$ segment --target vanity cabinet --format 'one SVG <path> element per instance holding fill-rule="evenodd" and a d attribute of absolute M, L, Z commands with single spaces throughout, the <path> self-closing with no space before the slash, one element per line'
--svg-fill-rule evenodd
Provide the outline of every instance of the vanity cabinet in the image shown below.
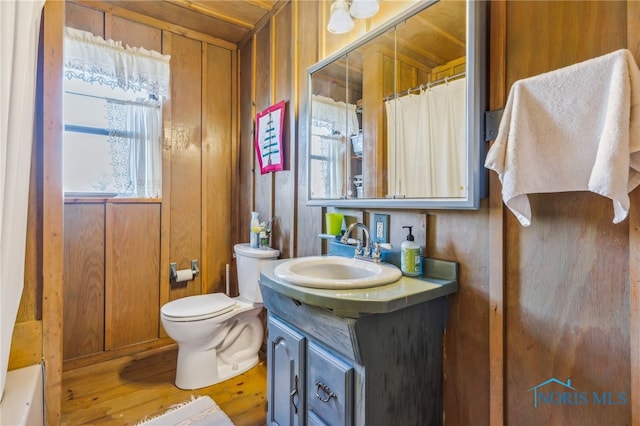
<path fill-rule="evenodd" d="M 261 290 L 265 306 L 268 311 L 268 395 L 267 424 L 274 425 L 414 425 L 442 425 L 443 336 L 446 318 L 446 297 L 439 297 L 390 312 L 347 316 L 343 313 L 305 303 L 274 289 L 276 285 L 264 272 L 261 278 Z"/>
<path fill-rule="evenodd" d="M 267 424 L 283 426 L 287 425 L 296 426 L 304 425 L 305 377 L 305 359 L 306 339 L 302 334 L 275 317 L 269 315 L 267 326 L 268 333 L 267 354 L 267 380 L 268 392 Z"/>
<path fill-rule="evenodd" d="M 268 316 L 268 397 L 269 403 L 267 413 L 268 425 L 344 425 L 348 426 L 353 424 L 353 368 L 351 364 L 316 342 L 307 338 L 295 328 L 273 315 Z"/>

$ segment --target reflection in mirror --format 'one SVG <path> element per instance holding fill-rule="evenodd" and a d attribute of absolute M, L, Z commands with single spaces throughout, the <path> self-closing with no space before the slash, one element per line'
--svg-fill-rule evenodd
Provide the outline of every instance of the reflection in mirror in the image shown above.
<path fill-rule="evenodd" d="M 356 111 L 356 105 L 349 102 L 355 97 L 360 97 L 361 87 L 348 86 L 347 81 L 348 58 L 345 56 L 324 68 L 314 76 L 312 83 L 312 97 L 310 151 L 311 195 L 315 198 L 345 198 L 351 194 L 351 189 L 347 187 L 347 177 L 349 173 L 350 167 L 347 161 L 349 150 L 348 142 L 351 135 L 358 133 L 360 126 Z M 348 90 L 357 90 L 356 94 L 350 95 Z"/>
<path fill-rule="evenodd" d="M 483 86 L 479 84 L 484 40 L 474 38 L 484 30 L 478 2 L 451 1 L 444 0 L 436 2 L 422 2 L 332 57 L 310 68 L 311 124 L 310 151 L 309 204 L 338 206 L 389 207 L 477 208 L 479 201 L 479 180 L 482 149 L 480 121 L 484 111 Z"/>

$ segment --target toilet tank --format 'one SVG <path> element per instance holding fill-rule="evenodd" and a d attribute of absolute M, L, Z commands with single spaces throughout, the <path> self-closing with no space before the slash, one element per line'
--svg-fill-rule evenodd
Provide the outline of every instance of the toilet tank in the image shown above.
<path fill-rule="evenodd" d="M 258 282 L 262 266 L 266 263 L 277 259 L 280 251 L 270 248 L 266 249 L 258 248 L 251 248 L 248 242 L 234 245 L 234 250 L 236 257 L 236 264 L 239 294 L 241 298 L 247 301 L 255 303 L 261 303 L 263 302 Z"/>

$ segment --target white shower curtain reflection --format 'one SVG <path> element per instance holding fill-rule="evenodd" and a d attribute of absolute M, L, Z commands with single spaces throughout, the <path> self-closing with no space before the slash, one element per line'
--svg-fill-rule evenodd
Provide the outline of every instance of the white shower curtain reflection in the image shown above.
<path fill-rule="evenodd" d="M 34 121 L 37 51 L 41 12 L 45 0 L 20 1 L 12 0 L 1 0 L 0 5 L 0 61 L 2 69 L 0 76 L 0 159 L 0 365 L 0 399 L 4 392 L 12 334 L 23 289 L 29 184 Z"/>
<path fill-rule="evenodd" d="M 466 83 L 464 78 L 427 89 L 419 94 L 412 94 L 385 102 L 387 118 L 388 170 L 388 187 L 390 196 L 412 198 L 445 198 L 466 197 L 465 109 Z"/>

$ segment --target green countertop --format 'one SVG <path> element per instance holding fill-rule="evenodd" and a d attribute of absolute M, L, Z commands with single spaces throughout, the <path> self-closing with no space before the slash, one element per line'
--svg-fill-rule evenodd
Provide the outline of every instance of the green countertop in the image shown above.
<path fill-rule="evenodd" d="M 457 292 L 458 288 L 457 263 L 425 258 L 424 263 L 425 276 L 417 277 L 403 277 L 391 284 L 368 288 L 356 289 L 324 289 L 305 287 L 289 284 L 276 278 L 273 272 L 276 266 L 291 259 L 284 259 L 269 263 L 261 270 L 260 284 L 288 297 L 306 304 L 330 310 L 336 315 L 349 318 L 357 318 L 364 315 L 386 313 L 398 310 Z"/>

